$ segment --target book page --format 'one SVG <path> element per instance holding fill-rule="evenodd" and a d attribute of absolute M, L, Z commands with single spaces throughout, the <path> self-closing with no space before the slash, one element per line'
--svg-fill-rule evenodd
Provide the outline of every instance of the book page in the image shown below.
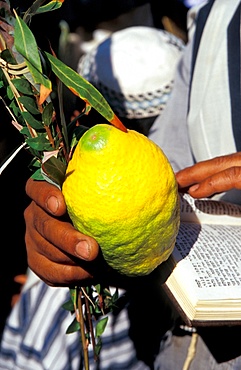
<path fill-rule="evenodd" d="M 196 199 L 192 198 L 189 194 L 180 194 L 180 203 L 181 217 L 181 221 L 186 222 L 206 223 L 211 224 L 220 224 L 227 225 L 225 224 L 236 225 L 241 225 L 241 206 L 234 204 L 221 201 L 213 200 L 207 198 L 203 199 Z"/>
<path fill-rule="evenodd" d="M 186 290 L 186 293 L 192 297 L 194 302 L 198 299 L 204 300 L 229 299 L 237 298 L 241 299 L 241 226 L 223 225 L 213 225 L 189 223 L 181 223 L 173 255 L 174 260 L 178 263 L 174 273 L 175 279 L 180 286 Z"/>

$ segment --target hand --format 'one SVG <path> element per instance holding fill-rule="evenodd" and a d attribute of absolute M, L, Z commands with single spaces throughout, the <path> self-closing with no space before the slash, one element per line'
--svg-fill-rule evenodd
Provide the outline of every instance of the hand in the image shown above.
<path fill-rule="evenodd" d="M 26 226 L 26 237 L 25 237 L 29 267 L 44 281 L 49 285 L 54 286 L 70 286 L 77 283 L 80 285 L 87 285 L 93 278 L 97 264 L 99 254 L 99 247 L 96 241 L 92 238 L 78 232 L 66 218 L 66 207 L 62 193 L 58 188 L 44 181 L 36 181 L 29 179 L 26 185 L 26 193 L 33 200 L 26 209 L 24 214 Z"/>
<path fill-rule="evenodd" d="M 208 197 L 212 195 L 234 189 L 241 189 L 241 152 L 218 157 L 200 162 L 190 167 L 184 169 L 176 173 L 176 177 L 180 191 L 187 190 L 190 195 L 196 198 Z"/>

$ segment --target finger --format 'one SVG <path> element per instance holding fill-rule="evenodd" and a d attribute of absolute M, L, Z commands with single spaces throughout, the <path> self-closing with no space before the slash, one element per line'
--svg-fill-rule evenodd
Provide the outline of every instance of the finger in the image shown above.
<path fill-rule="evenodd" d="M 51 243 L 38 232 L 35 227 L 30 227 L 28 222 L 28 226 L 26 227 L 25 242 L 27 251 L 28 259 L 29 264 L 33 265 L 36 261 L 39 255 L 42 255 L 52 262 L 56 263 L 73 265 L 74 263 L 69 254 L 63 251 Z"/>
<path fill-rule="evenodd" d="M 33 200 L 40 206 L 48 212 L 56 216 L 61 216 L 66 213 L 66 207 L 63 195 L 61 191 L 55 186 L 45 181 L 37 181 L 30 178 L 26 184 L 26 192 L 29 197 Z"/>
<path fill-rule="evenodd" d="M 14 278 L 14 282 L 15 282 L 21 285 L 24 285 L 27 279 L 27 275 L 26 274 L 22 274 L 20 275 L 16 275 Z"/>
<path fill-rule="evenodd" d="M 39 255 L 37 259 L 32 266 L 31 259 L 29 262 L 29 266 L 35 273 L 42 280 L 48 285 L 57 287 L 60 286 L 65 286 L 67 287 L 79 285 L 81 281 L 81 286 L 87 285 L 91 283 L 93 279 L 92 274 L 85 269 L 80 266 L 63 265 L 49 261 L 45 256 Z"/>
<path fill-rule="evenodd" d="M 93 275 L 91 271 L 92 267 L 90 263 L 82 260 L 73 261 L 74 259 L 63 253 L 40 237 L 33 239 L 39 241 L 33 244 L 30 237 L 30 232 L 26 236 L 26 242 L 28 261 L 28 266 L 44 281 L 49 285 L 54 286 L 67 286 L 79 284 L 81 281 L 81 285 L 88 284 Z M 41 246 L 40 252 L 38 252 L 38 246 L 39 242 Z M 29 244 L 32 247 L 29 249 Z M 42 253 L 43 250 L 46 253 Z"/>
<path fill-rule="evenodd" d="M 241 167 L 232 167 L 218 173 L 209 177 L 203 181 L 190 187 L 188 191 L 189 194 L 196 198 L 208 197 L 217 193 L 225 192 L 232 189 L 237 189 L 241 190 Z"/>
<path fill-rule="evenodd" d="M 55 246 L 64 254 L 68 254 L 77 258 L 89 261 L 95 260 L 99 252 L 99 248 L 97 243 L 94 239 L 79 232 L 69 223 L 58 220 L 44 212 L 39 206 L 33 202 L 25 209 L 24 216 L 26 225 L 31 225 L 42 238 L 46 240 L 46 244 L 44 241 L 41 248 L 43 253 L 50 256 L 51 252 L 53 254 L 58 252 L 51 249 L 50 244 Z M 26 244 L 28 241 L 31 249 L 31 240 L 27 238 Z M 26 238 L 29 237 L 27 233 L 31 229 L 26 229 Z M 33 240 L 36 235 L 32 236 Z M 56 258 L 60 258 L 59 254 Z"/>
<path fill-rule="evenodd" d="M 54 286 L 68 286 L 71 284 L 76 284 L 81 282 L 81 285 L 88 284 L 92 278 L 92 274 L 91 271 L 93 262 L 87 262 L 80 259 L 76 259 L 63 252 L 50 243 L 39 234 L 36 229 L 28 226 L 26 232 L 25 238 L 28 258 L 28 266 L 44 281 L 49 285 Z"/>
<path fill-rule="evenodd" d="M 218 157 L 208 160 L 199 162 L 194 165 L 184 169 L 176 173 L 176 178 L 180 188 L 184 188 L 192 185 L 193 184 L 198 183 L 210 177 L 216 173 L 220 172 L 232 167 L 241 166 L 241 152 L 232 154 Z"/>

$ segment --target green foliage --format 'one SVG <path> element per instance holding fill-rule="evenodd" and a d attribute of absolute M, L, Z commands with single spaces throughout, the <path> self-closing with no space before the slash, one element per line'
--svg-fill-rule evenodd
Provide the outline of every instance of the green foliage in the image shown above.
<path fill-rule="evenodd" d="M 97 342 L 95 346 L 95 355 L 98 356 L 99 356 L 102 347 L 102 343 L 101 336 L 104 332 L 108 321 L 108 317 L 103 317 L 105 318 L 100 319 L 97 324 L 96 327 L 95 335 L 97 340 Z"/>
<path fill-rule="evenodd" d="M 33 157 L 29 165 L 32 171 L 32 178 L 36 180 L 46 180 L 61 188 L 65 175 L 67 165 L 76 144 L 87 128 L 76 124 L 76 120 L 81 121 L 81 117 L 86 114 L 93 108 L 112 124 L 125 129 L 112 110 L 107 102 L 97 89 L 73 70 L 67 66 L 54 55 L 49 54 L 38 47 L 34 35 L 28 25 L 34 15 L 57 9 L 62 5 L 63 0 L 52 0 L 43 5 L 44 0 L 35 0 L 28 10 L 23 15 L 17 14 L 16 9 L 12 11 L 8 0 L 2 0 L 0 4 L 0 97 L 12 117 L 13 124 L 21 133 L 29 151 Z M 66 332 L 71 333 L 80 329 L 82 342 L 86 339 L 92 343 L 96 354 L 99 354 L 102 343 L 100 338 L 104 331 L 107 323 L 107 317 L 101 318 L 116 307 L 118 298 L 118 291 L 112 296 L 108 287 L 103 288 L 100 284 L 95 286 L 70 288 L 71 299 L 62 306 L 65 309 L 77 315 Z M 64 84 L 70 91 L 85 102 L 86 106 L 81 115 L 67 125 L 64 116 L 60 84 Z M 92 318 L 96 321 L 96 343 L 93 335 Z M 86 370 L 89 364 L 84 354 Z M 53 93 L 57 95 L 58 99 L 53 99 Z"/>
<path fill-rule="evenodd" d="M 96 336 L 97 338 L 101 336 L 103 334 L 106 327 L 108 321 L 108 317 L 105 317 L 100 320 L 98 322 L 96 326 Z"/>
<path fill-rule="evenodd" d="M 40 56 L 35 38 L 31 31 L 22 19 L 16 15 L 16 19 L 14 37 L 14 43 L 15 47 L 19 54 L 23 56 L 29 71 L 33 77 L 36 84 L 43 84 L 46 88 L 51 89 L 51 81 L 43 75 L 42 70 L 42 66 Z"/>
<path fill-rule="evenodd" d="M 57 9 L 62 5 L 62 1 L 51 1 L 42 6 L 43 1 L 36 0 L 21 18 L 14 9 L 11 13 L 10 3 L 4 1 L 0 2 L 0 13 L 5 13 L 2 22 L 6 24 L 0 32 L 0 39 L 4 40 L 6 44 L 0 51 L 0 64 L 1 68 L 0 93 L 1 97 L 6 99 L 6 104 L 11 110 L 19 129 L 24 136 L 31 152 L 42 162 L 46 151 L 53 152 L 57 160 L 52 161 L 49 166 L 45 164 L 43 168 L 53 170 L 52 174 L 48 173 L 44 174 L 52 180 L 59 171 L 54 170 L 54 166 L 60 167 L 60 172 L 63 172 L 63 163 L 67 165 L 74 146 L 86 129 L 69 123 L 67 126 L 61 113 L 63 106 L 57 106 L 52 100 L 52 91 L 59 91 L 57 86 L 53 86 L 53 81 L 55 76 L 75 94 L 86 103 L 85 115 L 92 107 L 111 122 L 115 116 L 111 108 L 99 91 L 77 73 L 62 62 L 55 56 L 39 49 L 34 36 L 27 24 L 35 14 Z M 56 184 L 60 185 L 60 178 L 57 174 Z M 57 117 L 63 118 L 57 123 Z M 58 97 L 60 103 L 63 97 Z"/>
<path fill-rule="evenodd" d="M 107 102 L 97 89 L 76 72 L 55 57 L 48 53 L 46 55 L 51 64 L 52 69 L 55 74 L 74 94 L 78 96 L 82 99 L 89 105 L 93 107 L 105 117 L 110 122 L 113 118 L 114 114 L 112 110 Z"/>
<path fill-rule="evenodd" d="M 68 328 L 67 327 L 66 334 L 70 334 L 75 332 L 79 330 L 80 330 L 80 325 L 78 321 L 77 321 L 75 317 L 74 319 Z"/>

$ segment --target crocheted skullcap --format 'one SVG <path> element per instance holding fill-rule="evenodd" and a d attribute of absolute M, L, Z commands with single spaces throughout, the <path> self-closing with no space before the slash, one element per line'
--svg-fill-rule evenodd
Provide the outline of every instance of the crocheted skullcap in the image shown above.
<path fill-rule="evenodd" d="M 109 37 L 84 55 L 80 60 L 78 66 L 78 73 L 96 87 L 106 99 L 117 116 L 132 119 L 137 119 L 151 117 L 159 115 L 165 106 L 172 89 L 174 75 L 177 63 L 182 53 L 184 46 L 183 42 L 173 35 L 165 31 L 151 27 L 141 26 L 134 26 L 115 32 Z"/>

